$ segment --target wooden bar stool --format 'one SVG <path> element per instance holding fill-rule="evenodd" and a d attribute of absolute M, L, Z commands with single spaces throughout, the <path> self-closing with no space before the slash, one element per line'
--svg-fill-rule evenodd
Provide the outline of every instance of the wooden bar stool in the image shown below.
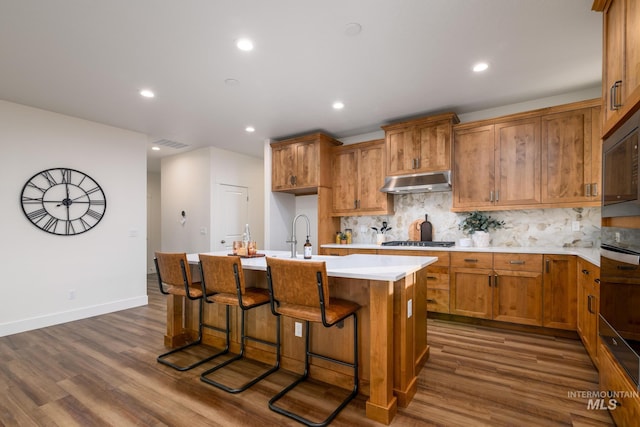
<path fill-rule="evenodd" d="M 305 339 L 305 362 L 303 375 L 269 400 L 269 409 L 289 417 L 308 426 L 327 426 L 337 415 L 358 393 L 358 339 L 357 310 L 361 307 L 353 302 L 336 298 L 330 298 L 325 262 L 304 261 L 267 257 L 267 279 L 271 301 L 271 309 L 276 316 L 285 316 L 305 321 L 306 330 Z M 316 357 L 324 360 L 353 368 L 354 383 L 352 391 L 323 422 L 315 422 L 275 405 L 275 403 L 290 391 L 308 378 L 310 361 L 311 357 Z M 321 323 L 324 327 L 329 328 L 340 323 L 348 317 L 353 317 L 353 363 L 346 362 L 310 351 L 310 322 Z"/>
<path fill-rule="evenodd" d="M 216 366 L 202 373 L 200 377 L 202 381 L 231 393 L 240 393 L 280 368 L 280 318 L 276 316 L 276 341 L 272 342 L 248 336 L 246 332 L 245 323 L 246 312 L 254 308 L 262 306 L 270 302 L 269 294 L 267 289 L 253 288 L 247 288 L 245 284 L 244 272 L 241 266 L 241 260 L 239 256 L 219 256 L 199 254 L 203 286 L 209 296 L 204 300 L 208 303 L 224 304 L 228 312 L 230 306 L 237 306 L 242 310 L 241 319 L 241 338 L 239 354 Z M 232 363 L 244 358 L 246 339 L 274 347 L 276 360 L 274 365 L 261 374 L 249 380 L 239 387 L 233 387 L 223 384 L 208 377 L 211 374 Z"/>
<path fill-rule="evenodd" d="M 174 349 L 157 357 L 157 361 L 180 371 L 186 371 L 228 352 L 230 339 L 229 334 L 229 311 L 227 307 L 226 316 L 226 329 L 219 328 L 212 325 L 203 324 L 203 306 L 202 301 L 205 297 L 205 290 L 200 282 L 193 282 L 185 253 L 168 253 L 156 252 L 154 260 L 156 268 L 160 292 L 165 295 L 179 295 L 198 302 L 199 319 L 198 324 L 198 336 L 195 341 Z M 204 327 L 226 333 L 226 347 L 220 351 L 207 356 L 187 365 L 178 365 L 168 360 L 167 357 L 202 344 L 202 333 Z"/>

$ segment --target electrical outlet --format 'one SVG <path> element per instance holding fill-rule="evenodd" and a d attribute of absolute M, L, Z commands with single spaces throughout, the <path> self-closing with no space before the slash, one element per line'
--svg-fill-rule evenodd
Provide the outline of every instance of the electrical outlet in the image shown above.
<path fill-rule="evenodd" d="M 409 299 L 407 303 L 407 317 L 410 318 L 412 317 L 412 299 Z"/>
<path fill-rule="evenodd" d="M 573 221 L 572 224 L 572 231 L 580 231 L 580 221 Z"/>
<path fill-rule="evenodd" d="M 295 329 L 294 333 L 296 337 L 302 337 L 302 323 L 300 322 L 295 322 Z"/>

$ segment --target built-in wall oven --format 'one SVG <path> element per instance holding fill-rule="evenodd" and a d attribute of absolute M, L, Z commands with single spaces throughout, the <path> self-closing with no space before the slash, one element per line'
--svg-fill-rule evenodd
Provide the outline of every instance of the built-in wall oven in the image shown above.
<path fill-rule="evenodd" d="M 607 346 L 620 365 L 640 390 L 640 196 L 638 185 L 638 140 L 640 125 L 640 113 L 639 111 L 603 143 L 603 176 L 600 275 L 600 302 L 599 333 L 603 343 Z"/>

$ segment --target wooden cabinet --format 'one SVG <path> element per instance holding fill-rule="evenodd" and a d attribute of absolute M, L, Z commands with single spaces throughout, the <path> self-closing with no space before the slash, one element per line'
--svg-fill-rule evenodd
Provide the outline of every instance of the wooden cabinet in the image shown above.
<path fill-rule="evenodd" d="M 577 322 L 577 272 L 576 257 L 569 255 L 544 255 L 544 262 L 543 287 L 543 326 L 552 328 L 572 330 L 576 330 Z"/>
<path fill-rule="evenodd" d="M 597 353 L 598 343 L 598 325 L 599 303 L 600 290 L 599 283 L 599 275 L 600 269 L 591 263 L 582 259 L 577 259 L 578 279 L 577 296 L 578 300 L 577 313 L 577 331 L 589 355 L 596 366 L 598 366 L 598 357 Z"/>
<path fill-rule="evenodd" d="M 509 121 L 455 130 L 454 143 L 454 207 L 468 209 L 507 207 L 536 204 L 540 203 L 540 169 L 541 153 L 540 120 L 537 116 L 527 119 Z"/>
<path fill-rule="evenodd" d="M 554 207 L 599 206 L 599 197 L 601 185 L 601 141 L 599 137 L 600 100 L 591 100 L 454 126 L 453 144 L 453 211 L 521 209 Z"/>
<path fill-rule="evenodd" d="M 602 117 L 603 123 L 602 136 L 607 138 L 614 130 L 640 107 L 640 4 L 635 0 L 611 0 L 606 2 L 600 1 L 594 3 L 594 8 L 603 11 L 603 76 Z"/>
<path fill-rule="evenodd" d="M 513 254 L 495 253 L 494 258 L 493 311 L 493 319 L 495 320 L 521 324 L 542 326 L 542 255 L 534 254 Z"/>
<path fill-rule="evenodd" d="M 378 191 L 384 185 L 385 143 L 383 139 L 350 145 L 335 147 L 332 157 L 333 215 L 339 216 L 348 215 L 352 216 L 359 215 L 388 215 L 393 213 L 393 195 Z"/>
<path fill-rule="evenodd" d="M 272 191 L 288 192 L 299 195 L 308 194 L 316 194 L 320 186 L 331 187 L 331 147 L 342 144 L 338 141 L 321 133 L 312 134 L 272 143 Z"/>
<path fill-rule="evenodd" d="M 384 126 L 386 145 L 386 175 L 401 175 L 415 173 L 451 170 L 451 147 L 452 125 L 459 121 L 454 112 L 440 115 L 405 121 Z"/>
<path fill-rule="evenodd" d="M 437 251 L 439 252 L 427 252 L 423 256 L 433 256 L 438 257 L 438 261 L 430 266 L 426 269 L 426 295 L 427 311 L 443 313 L 450 313 L 450 254 L 446 252 Z"/>
<path fill-rule="evenodd" d="M 640 399 L 637 398 L 637 389 L 622 369 L 617 363 L 605 345 L 601 344 L 598 350 L 599 358 L 599 363 L 600 391 L 606 392 L 608 397 L 605 398 L 604 407 L 608 408 L 613 419 L 616 425 L 621 426 L 637 426 L 640 419 Z"/>
<path fill-rule="evenodd" d="M 542 119 L 542 204 L 557 204 L 591 202 L 599 202 L 601 183 L 601 145 L 598 127 L 600 110 L 599 106 L 544 115 Z"/>
<path fill-rule="evenodd" d="M 542 255 L 528 254 L 507 254 L 499 253 L 493 254 L 467 252 L 467 253 L 451 253 L 451 313 L 513 323 L 542 326 Z"/>

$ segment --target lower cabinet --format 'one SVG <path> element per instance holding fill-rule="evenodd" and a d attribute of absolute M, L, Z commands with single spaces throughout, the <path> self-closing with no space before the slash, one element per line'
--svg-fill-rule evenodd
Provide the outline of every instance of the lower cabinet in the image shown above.
<path fill-rule="evenodd" d="M 513 323 L 542 326 L 542 255 L 526 254 L 456 252 L 451 254 L 451 314 L 489 319 Z"/>
<path fill-rule="evenodd" d="M 543 285 L 543 321 L 542 326 L 552 328 L 571 330 L 576 330 L 577 324 L 577 263 L 576 256 L 570 255 L 544 255 L 544 262 Z"/>
<path fill-rule="evenodd" d="M 637 390 L 631 381 L 626 375 L 622 369 L 614 360 L 606 346 L 601 344 L 598 350 L 599 358 L 599 376 L 600 382 L 599 386 L 600 390 L 607 393 L 604 404 L 609 410 L 612 417 L 616 425 L 621 426 L 637 426 L 640 419 L 640 399 L 633 397 L 637 394 Z"/>
<path fill-rule="evenodd" d="M 598 329 L 599 297 L 600 293 L 599 276 L 600 269 L 591 263 L 582 259 L 578 259 L 577 264 L 578 276 L 577 280 L 578 284 L 577 291 L 577 331 L 590 357 L 596 366 L 598 366 Z"/>

